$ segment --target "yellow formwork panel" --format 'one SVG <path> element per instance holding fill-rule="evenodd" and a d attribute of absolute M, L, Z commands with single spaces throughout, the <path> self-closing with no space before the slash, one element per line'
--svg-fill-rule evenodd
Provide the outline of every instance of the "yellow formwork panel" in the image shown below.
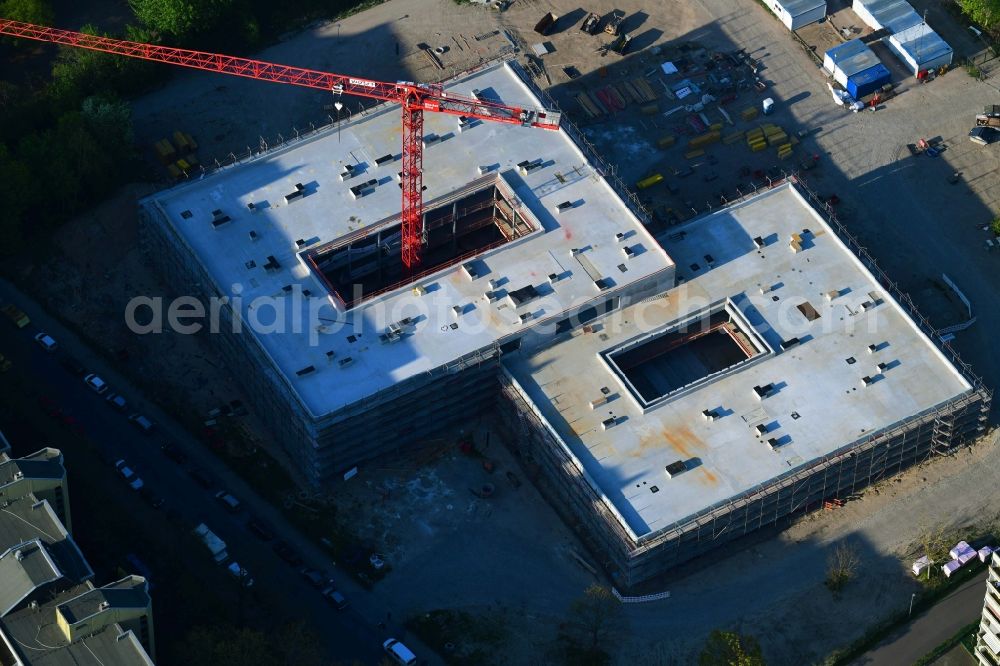
<path fill-rule="evenodd" d="M 676 140 L 673 135 L 666 135 L 658 140 L 657 144 L 659 148 L 667 148 L 673 146 Z"/>
<path fill-rule="evenodd" d="M 683 156 L 687 159 L 692 159 L 703 156 L 705 153 L 705 151 L 700 149 L 697 149 L 686 152 Z"/>

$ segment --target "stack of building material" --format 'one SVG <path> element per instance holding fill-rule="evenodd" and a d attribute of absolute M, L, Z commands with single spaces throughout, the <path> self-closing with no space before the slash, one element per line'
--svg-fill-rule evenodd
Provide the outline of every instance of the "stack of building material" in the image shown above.
<path fill-rule="evenodd" d="M 703 156 L 705 153 L 705 151 L 701 149 L 694 149 L 684 153 L 684 157 L 687 159 L 694 159 Z"/>
<path fill-rule="evenodd" d="M 675 141 L 675 137 L 672 135 L 665 135 L 658 140 L 657 144 L 659 148 L 664 149 L 668 148 L 674 145 Z"/>
<path fill-rule="evenodd" d="M 754 119 L 758 116 L 759 110 L 755 107 L 748 107 L 743 109 L 740 114 L 742 119 L 745 121 L 750 121 Z"/>
<path fill-rule="evenodd" d="M 779 159 L 784 159 L 790 156 L 793 148 L 791 143 L 779 144 L 778 148 L 777 155 Z"/>
<path fill-rule="evenodd" d="M 631 79 L 631 84 L 638 94 L 642 96 L 642 101 L 649 102 L 656 100 L 658 98 L 658 94 L 653 89 L 651 85 L 644 79 L 641 78 Z"/>
<path fill-rule="evenodd" d="M 942 565 L 942 570 L 945 576 L 948 577 L 953 573 L 959 569 L 962 565 L 956 560 L 952 560 Z"/>
<path fill-rule="evenodd" d="M 924 555 L 913 562 L 912 569 L 914 576 L 919 576 L 922 572 L 930 567 L 931 562 L 928 556 Z"/>
<path fill-rule="evenodd" d="M 744 139 L 745 135 L 743 131 L 737 131 L 727 135 L 722 138 L 722 142 L 727 145 L 730 145 Z"/>
<path fill-rule="evenodd" d="M 604 115 L 603 111 L 594 103 L 586 93 L 580 93 L 575 96 L 576 101 L 586 116 L 590 119 L 595 119 Z"/>
<path fill-rule="evenodd" d="M 965 541 L 960 541 L 957 545 L 950 550 L 949 553 L 953 560 L 957 560 L 961 566 L 963 565 L 978 555 L 977 551 L 969 546 Z"/>
<path fill-rule="evenodd" d="M 764 135 L 763 129 L 758 127 L 751 130 L 746 133 L 746 140 L 748 146 L 752 152 L 758 152 L 765 149 L 767 146 L 767 141 Z"/>
<path fill-rule="evenodd" d="M 154 143 L 154 151 L 156 152 L 158 160 L 165 166 L 172 164 L 176 159 L 176 152 L 173 146 L 168 139 L 162 139 Z"/>
<path fill-rule="evenodd" d="M 659 106 L 656 104 L 648 104 L 640 107 L 640 112 L 644 115 L 655 115 L 659 113 Z"/>
<path fill-rule="evenodd" d="M 197 149 L 197 144 L 191 135 L 181 131 L 177 130 L 173 133 L 174 143 L 177 145 L 178 151 L 181 155 L 188 155 L 195 152 Z"/>
<path fill-rule="evenodd" d="M 983 548 L 979 549 L 978 554 L 980 561 L 985 563 L 991 556 L 995 549 L 989 546 L 984 546 Z"/>
<path fill-rule="evenodd" d="M 761 128 L 769 146 L 780 146 L 788 141 L 788 136 L 781 127 L 770 123 L 765 123 Z"/>
<path fill-rule="evenodd" d="M 713 130 L 695 137 L 689 141 L 688 148 L 704 148 L 704 147 L 720 140 L 721 136 L 720 132 L 716 130 Z"/>

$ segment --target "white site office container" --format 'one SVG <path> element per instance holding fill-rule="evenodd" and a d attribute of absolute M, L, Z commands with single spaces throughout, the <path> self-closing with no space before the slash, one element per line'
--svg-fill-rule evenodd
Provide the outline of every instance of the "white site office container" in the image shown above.
<path fill-rule="evenodd" d="M 827 8 L 826 0 L 767 0 L 766 4 L 771 10 L 788 29 L 795 30 L 823 19 L 826 15 Z"/>

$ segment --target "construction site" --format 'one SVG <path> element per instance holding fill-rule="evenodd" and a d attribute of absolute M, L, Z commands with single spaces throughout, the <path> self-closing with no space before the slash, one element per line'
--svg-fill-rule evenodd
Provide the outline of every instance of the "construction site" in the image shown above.
<path fill-rule="evenodd" d="M 399 106 L 388 102 L 350 120 L 144 200 L 141 232 L 148 255 L 171 285 L 202 285 L 202 296 L 241 297 L 222 309 L 224 323 L 213 337 L 254 407 L 296 466 L 317 486 L 352 477 L 369 460 L 403 451 L 480 412 L 500 412 L 516 436 L 511 444 L 525 463 L 541 467 L 540 487 L 620 587 L 630 588 L 727 541 L 843 496 L 976 437 L 985 427 L 991 395 L 971 372 L 930 336 L 932 329 L 853 242 L 822 202 L 793 178 L 773 180 L 758 193 L 654 237 L 631 197 L 618 192 L 570 133 L 436 115 L 424 120 L 420 271 L 407 267 L 400 212 Z M 444 92 L 524 109 L 542 109 L 542 95 L 515 63 L 488 64 L 444 83 Z M 267 329 L 232 332 L 232 320 L 255 321 L 260 298 L 273 310 Z M 275 305 L 299 297 L 307 307 Z"/>

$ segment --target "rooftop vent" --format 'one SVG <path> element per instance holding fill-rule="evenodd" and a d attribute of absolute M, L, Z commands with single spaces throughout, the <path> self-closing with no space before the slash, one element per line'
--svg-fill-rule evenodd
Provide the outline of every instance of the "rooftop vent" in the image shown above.
<path fill-rule="evenodd" d="M 528 285 L 526 286 L 509 292 L 508 295 L 515 307 L 519 306 L 540 296 L 540 295 L 536 288 L 532 285 Z"/>
<path fill-rule="evenodd" d="M 248 235 L 251 241 L 257 241 L 259 237 L 258 233 L 254 230 L 249 230 Z"/>
<path fill-rule="evenodd" d="M 526 176 L 533 171 L 541 167 L 543 163 L 542 158 L 529 161 L 522 161 L 517 164 L 519 171 L 522 176 Z"/>
<path fill-rule="evenodd" d="M 678 460 L 670 464 L 665 467 L 665 471 L 668 478 L 673 478 L 687 470 L 686 469 L 686 464 L 682 461 Z"/>
<path fill-rule="evenodd" d="M 762 400 L 767 397 L 771 395 L 774 389 L 773 382 L 763 386 L 758 385 L 753 387 L 753 391 L 756 396 L 758 400 Z"/>
<path fill-rule="evenodd" d="M 870 344 L 867 348 L 868 353 L 870 353 L 870 354 L 874 353 L 878 350 L 878 346 L 874 344 Z"/>
<path fill-rule="evenodd" d="M 709 254 L 707 254 L 703 256 L 703 257 L 705 261 L 709 268 L 713 267 L 715 261 L 713 256 Z"/>
<path fill-rule="evenodd" d="M 305 189 L 303 184 L 297 183 L 294 191 L 284 196 L 284 200 L 286 204 L 301 198 L 305 195 Z"/>
<path fill-rule="evenodd" d="M 455 317 L 459 317 L 463 314 L 464 310 L 463 306 L 459 305 L 455 305 L 450 309 Z"/>
<path fill-rule="evenodd" d="M 303 239 L 297 239 L 295 242 L 296 247 L 300 249 L 306 245 L 306 241 Z"/>
<path fill-rule="evenodd" d="M 215 210 L 211 212 L 213 216 L 212 220 L 212 224 L 213 228 L 217 228 L 231 221 L 231 218 L 220 210 Z"/>
<path fill-rule="evenodd" d="M 574 203 L 569 201 L 565 201 L 560 203 L 555 206 L 555 212 L 558 214 L 566 211 L 570 209 L 574 208 Z"/>
<path fill-rule="evenodd" d="M 247 202 L 247 207 L 251 214 L 252 213 L 256 213 L 257 209 L 256 204 L 253 202 L 249 202 L 248 204 Z"/>
<path fill-rule="evenodd" d="M 190 210 L 185 210 L 180 213 L 181 218 L 184 219 L 189 219 L 194 216 Z"/>
<path fill-rule="evenodd" d="M 309 365 L 297 371 L 296 370 L 296 375 L 302 377 L 300 376 L 305 376 L 315 371 L 315 367 L 313 365 Z"/>
<path fill-rule="evenodd" d="M 634 257 L 635 253 L 634 249 L 628 246 L 623 246 L 622 251 L 626 259 L 630 259 Z"/>
<path fill-rule="evenodd" d="M 594 281 L 595 286 L 597 286 L 599 290 L 603 290 L 608 289 L 611 285 L 607 278 L 600 278 Z"/>
<path fill-rule="evenodd" d="M 496 301 L 499 297 L 498 292 L 492 290 L 488 290 L 484 292 L 484 296 L 488 302 L 492 302 Z"/>
<path fill-rule="evenodd" d="M 19 562 L 23 560 L 24 558 L 24 554 L 22 550 L 19 549 L 15 551 L 15 559 Z"/>
<path fill-rule="evenodd" d="M 710 410 L 706 409 L 701 412 L 706 421 L 712 421 L 716 420 L 721 416 L 717 410 Z"/>
<path fill-rule="evenodd" d="M 422 296 L 427 293 L 427 288 L 421 285 L 417 285 L 413 287 L 412 292 L 414 296 L 418 297 Z"/>
<path fill-rule="evenodd" d="M 757 424 L 753 428 L 757 436 L 762 436 L 768 432 L 768 428 L 766 424 Z"/>
<path fill-rule="evenodd" d="M 753 239 L 754 244 L 757 249 L 762 249 L 766 244 L 764 240 L 761 236 L 758 236 Z"/>
<path fill-rule="evenodd" d="M 378 182 L 375 178 L 350 188 L 351 195 L 355 199 L 361 198 L 372 191 L 377 186 Z"/>
<path fill-rule="evenodd" d="M 865 311 L 869 310 L 875 307 L 875 303 L 872 301 L 866 301 L 861 304 L 861 309 Z"/>
<path fill-rule="evenodd" d="M 355 175 L 355 169 L 353 165 L 349 164 L 344 166 L 344 170 L 339 174 L 340 181 L 345 181 L 351 178 Z"/>
<path fill-rule="evenodd" d="M 247 260 L 249 261 L 245 262 L 245 267 L 248 269 L 252 269 L 256 267 L 256 263 L 255 260 Z"/>
<path fill-rule="evenodd" d="M 611 417 L 602 421 L 602 429 L 607 430 L 612 427 L 614 427 L 617 423 L 617 418 Z"/>
<path fill-rule="evenodd" d="M 391 154 L 386 154 L 376 159 L 375 162 L 377 166 L 381 166 L 388 163 L 394 161 L 394 156 Z"/>
<path fill-rule="evenodd" d="M 442 138 L 438 135 L 434 133 L 432 133 L 423 137 L 423 147 L 427 147 L 441 142 Z"/>
<path fill-rule="evenodd" d="M 336 352 L 332 350 L 328 350 L 325 354 L 328 360 L 328 361 L 332 361 L 336 356 Z"/>
<path fill-rule="evenodd" d="M 111 605 L 109 601 L 105 600 L 101 601 L 98 605 L 98 611 L 102 611 L 110 609 Z"/>
<path fill-rule="evenodd" d="M 521 324 L 523 324 L 530 320 L 532 318 L 532 314 L 530 313 L 524 313 L 519 315 L 519 320 Z"/>
<path fill-rule="evenodd" d="M 23 471 L 19 470 L 14 473 L 13 478 L 15 480 L 20 480 L 24 478 L 24 474 Z"/>
<path fill-rule="evenodd" d="M 834 300 L 840 296 L 840 290 L 831 290 L 824 293 L 825 298 L 828 302 Z"/>
<path fill-rule="evenodd" d="M 883 362 L 879 362 L 876 366 L 879 372 L 883 372 L 888 368 L 888 364 Z"/>
<path fill-rule="evenodd" d="M 777 450 L 779 446 L 778 438 L 770 438 L 767 440 L 767 444 L 771 450 Z"/>
<path fill-rule="evenodd" d="M 559 281 L 560 278 L 558 274 L 554 273 L 550 273 L 547 277 L 548 281 L 550 285 L 555 283 L 555 282 Z"/>
<path fill-rule="evenodd" d="M 280 269 L 281 265 L 274 256 L 268 256 L 267 261 L 264 265 L 263 268 L 268 271 L 276 270 Z"/>
<path fill-rule="evenodd" d="M 476 264 L 473 262 L 469 262 L 462 264 L 461 269 L 464 274 L 471 280 L 474 280 L 481 275 L 479 275 L 476 269 Z"/>
<path fill-rule="evenodd" d="M 609 402 L 609 396 L 605 394 L 597 398 L 596 398 L 590 402 L 590 407 L 592 410 Z"/>
<path fill-rule="evenodd" d="M 355 360 L 351 357 L 346 357 L 337 362 L 339 366 L 342 369 L 346 368 L 352 365 Z"/>
<path fill-rule="evenodd" d="M 625 233 L 621 232 L 617 232 L 615 235 L 615 240 L 619 242 L 623 241 L 626 237 Z"/>
<path fill-rule="evenodd" d="M 867 386 L 871 385 L 874 381 L 872 377 L 868 376 L 863 376 L 861 380 L 863 386 Z"/>

